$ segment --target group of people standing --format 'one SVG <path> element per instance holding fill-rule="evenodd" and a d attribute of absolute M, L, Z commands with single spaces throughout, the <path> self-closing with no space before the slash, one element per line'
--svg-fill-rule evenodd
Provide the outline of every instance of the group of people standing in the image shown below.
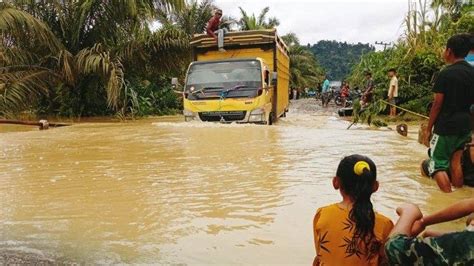
<path fill-rule="evenodd" d="M 387 217 L 374 211 L 371 196 L 380 187 L 377 178 L 377 167 L 371 159 L 362 155 L 355 154 L 342 158 L 332 182 L 334 189 L 339 190 L 343 201 L 317 209 L 313 222 L 313 231 L 316 254 L 313 265 L 378 265 L 387 263 L 391 265 L 474 265 L 474 198 L 465 199 L 425 216 L 415 204 L 407 203 L 395 209 L 400 218 L 395 224 Z M 463 59 L 474 47 L 474 35 L 461 34 L 453 36 L 448 40 L 444 54 L 444 58 L 448 66 L 440 72 L 433 88 L 434 100 L 425 141 L 430 144 L 429 175 L 435 179 L 442 190 L 446 192 L 451 192 L 451 185 L 458 187 L 462 186 L 458 165 L 449 167 L 454 158 L 461 158 L 463 148 L 472 138 L 472 106 L 474 102 L 474 68 Z M 467 217 L 465 230 L 447 233 L 425 230 L 428 226 L 457 219 Z M 396 70 L 389 70 L 390 86 L 387 95 L 391 103 L 396 103 L 398 86 L 396 78 Z M 366 87 L 374 87 L 369 74 Z M 365 101 L 370 101 L 370 90 L 366 90 Z"/>
<path fill-rule="evenodd" d="M 391 105 L 390 106 L 390 110 L 389 115 L 393 117 L 396 116 L 396 106 L 398 103 L 398 89 L 399 91 L 397 72 L 395 68 L 390 68 L 387 72 L 388 78 L 390 79 L 389 83 L 389 87 L 387 91 L 387 95 L 388 101 Z M 364 108 L 368 106 L 369 104 L 373 102 L 373 96 L 375 87 L 374 85 L 374 81 L 372 77 L 372 73 L 367 71 L 365 74 L 366 78 L 366 84 L 365 82 L 364 92 L 361 98 L 361 107 Z"/>
<path fill-rule="evenodd" d="M 388 70 L 388 76 L 390 80 L 387 96 L 390 104 L 390 116 L 396 116 L 396 105 L 398 102 L 398 82 L 397 73 L 396 69 L 392 68 Z M 366 81 L 360 99 L 360 103 L 362 108 L 368 107 L 373 101 L 374 89 L 375 91 L 374 81 L 372 77 L 372 73 L 368 71 L 365 72 Z M 330 100 L 330 83 L 326 75 L 324 82 L 321 87 L 321 98 L 323 107 L 327 107 Z M 351 93 L 350 88 L 348 83 L 344 81 L 341 86 L 340 90 L 340 94 L 342 99 L 342 106 L 346 106 L 345 102 L 349 98 Z"/>

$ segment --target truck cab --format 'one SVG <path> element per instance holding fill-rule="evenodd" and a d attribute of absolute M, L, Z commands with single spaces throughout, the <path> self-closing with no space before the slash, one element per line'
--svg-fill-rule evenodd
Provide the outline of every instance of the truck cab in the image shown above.
<path fill-rule="evenodd" d="M 225 52 L 218 51 L 215 41 L 206 35 L 198 35 L 194 37 L 192 43 L 194 60 L 188 67 L 183 91 L 184 121 L 224 122 L 272 124 L 277 118 L 284 115 L 288 109 L 289 61 L 286 47 L 276 34 L 275 30 L 228 33 L 225 39 Z"/>

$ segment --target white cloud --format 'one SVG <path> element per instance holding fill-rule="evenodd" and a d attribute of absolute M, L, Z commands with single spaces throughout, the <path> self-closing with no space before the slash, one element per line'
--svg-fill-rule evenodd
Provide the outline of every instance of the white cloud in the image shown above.
<path fill-rule="evenodd" d="M 268 15 L 277 17 L 281 23 L 277 30 L 282 34 L 295 32 L 303 44 L 310 43 L 315 43 L 320 40 L 331 40 L 346 41 L 350 43 L 360 42 L 373 44 L 377 41 L 390 42 L 395 42 L 403 32 L 403 23 L 408 7 L 408 0 L 334 0 L 268 0 L 264 1 L 248 0 L 215 0 L 216 5 L 222 9 L 225 14 L 240 18 L 239 6 L 249 13 L 259 14 L 264 7 L 269 6 L 270 10 Z"/>

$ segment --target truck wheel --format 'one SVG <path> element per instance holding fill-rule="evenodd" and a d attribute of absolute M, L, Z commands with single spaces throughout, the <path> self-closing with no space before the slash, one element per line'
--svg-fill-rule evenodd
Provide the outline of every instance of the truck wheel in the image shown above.
<path fill-rule="evenodd" d="M 272 125 L 273 123 L 273 113 L 270 113 L 268 118 L 267 125 Z"/>

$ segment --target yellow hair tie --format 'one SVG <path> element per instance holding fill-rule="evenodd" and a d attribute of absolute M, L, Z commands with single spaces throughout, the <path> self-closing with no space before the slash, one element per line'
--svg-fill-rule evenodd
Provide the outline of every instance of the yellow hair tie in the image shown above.
<path fill-rule="evenodd" d="M 368 163 L 364 161 L 358 161 L 354 166 L 354 173 L 359 176 L 363 174 L 365 168 L 366 169 L 370 171 L 370 167 Z"/>

